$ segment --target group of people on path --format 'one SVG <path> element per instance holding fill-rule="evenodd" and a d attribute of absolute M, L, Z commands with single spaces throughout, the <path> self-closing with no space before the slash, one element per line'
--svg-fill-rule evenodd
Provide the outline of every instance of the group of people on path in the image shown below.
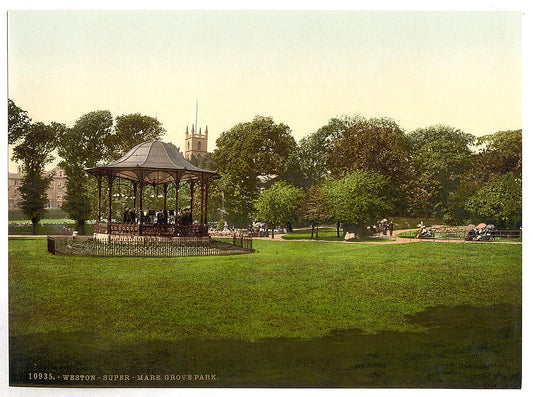
<path fill-rule="evenodd" d="M 392 219 L 389 222 L 386 218 L 379 221 L 378 221 L 376 225 L 372 225 L 368 227 L 370 234 L 380 234 L 387 235 L 388 231 L 392 237 L 393 236 L 394 226 L 398 224 L 395 224 Z"/>

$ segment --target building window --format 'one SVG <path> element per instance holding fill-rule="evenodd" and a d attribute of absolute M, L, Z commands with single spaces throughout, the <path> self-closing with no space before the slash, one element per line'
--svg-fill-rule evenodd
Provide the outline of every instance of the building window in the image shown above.
<path fill-rule="evenodd" d="M 61 187 L 61 182 L 58 182 L 58 187 Z"/>
<path fill-rule="evenodd" d="M 201 142 L 198 142 L 198 151 L 202 150 L 201 149 Z"/>

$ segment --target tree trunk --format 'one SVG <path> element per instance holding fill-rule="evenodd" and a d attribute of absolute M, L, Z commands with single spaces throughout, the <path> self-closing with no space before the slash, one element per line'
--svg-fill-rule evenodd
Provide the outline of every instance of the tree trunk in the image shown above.
<path fill-rule="evenodd" d="M 341 221 L 337 220 L 336 224 L 337 230 L 336 228 L 337 232 L 337 238 L 341 237 L 340 236 L 340 222 Z"/>
<path fill-rule="evenodd" d="M 320 237 L 318 235 L 318 231 L 319 225 L 316 225 L 315 236 L 316 238 Z"/>
<path fill-rule="evenodd" d="M 32 234 L 35 235 L 37 234 L 37 230 L 38 220 L 36 218 L 32 218 Z"/>
<path fill-rule="evenodd" d="M 272 227 L 272 239 L 274 239 L 274 227 Z"/>
<path fill-rule="evenodd" d="M 312 226 L 311 233 L 311 239 L 313 239 L 314 233 L 314 224 L 310 225 Z"/>
<path fill-rule="evenodd" d="M 85 235 L 85 221 L 83 220 L 79 220 L 77 223 L 76 230 L 77 230 L 79 235 Z"/>

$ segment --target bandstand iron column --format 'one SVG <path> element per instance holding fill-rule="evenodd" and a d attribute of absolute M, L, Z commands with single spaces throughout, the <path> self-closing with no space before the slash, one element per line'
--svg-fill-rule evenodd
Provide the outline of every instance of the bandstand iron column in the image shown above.
<path fill-rule="evenodd" d="M 136 209 L 137 190 L 137 183 L 136 181 L 132 181 L 133 189 L 133 197 L 134 195 L 133 202 L 133 208 Z"/>
<path fill-rule="evenodd" d="M 190 205 L 191 219 L 191 223 L 193 220 L 193 210 L 194 194 L 194 190 L 195 182 L 196 181 L 192 180 L 189 182 L 190 186 Z"/>
<path fill-rule="evenodd" d="M 178 213 L 179 209 L 179 189 L 180 185 L 181 175 L 179 172 L 176 172 L 175 181 L 176 186 L 175 199 L 175 225 L 178 225 L 179 221 Z"/>
<path fill-rule="evenodd" d="M 208 222 L 208 194 L 209 184 L 209 180 L 206 180 L 205 187 L 205 205 L 204 203 L 205 209 L 205 215 L 204 222 L 202 223 L 207 224 Z"/>
<path fill-rule="evenodd" d="M 205 191 L 204 184 L 205 186 L 204 176 L 202 172 L 201 177 L 201 191 L 200 210 L 201 208 L 200 215 L 200 224 L 204 224 L 204 217 L 205 213 L 204 206 L 205 195 Z"/>
<path fill-rule="evenodd" d="M 112 194 L 113 180 L 113 176 L 114 175 L 110 174 L 107 176 L 108 180 L 108 213 L 107 228 L 107 232 L 110 236 L 111 232 L 112 212 Z"/>
<path fill-rule="evenodd" d="M 165 214 L 165 218 L 167 215 L 167 196 L 168 184 L 163 184 L 163 213 Z"/>
<path fill-rule="evenodd" d="M 101 195 L 102 179 L 102 175 L 100 174 L 97 175 L 98 191 L 98 198 L 97 203 L 98 201 L 97 214 L 97 221 L 101 221 Z"/>
<path fill-rule="evenodd" d="M 143 188 L 144 184 L 143 177 L 144 177 L 142 173 L 141 172 L 141 177 L 139 183 L 139 213 L 138 228 L 139 226 L 138 233 L 140 235 L 142 235 L 143 215 Z"/>

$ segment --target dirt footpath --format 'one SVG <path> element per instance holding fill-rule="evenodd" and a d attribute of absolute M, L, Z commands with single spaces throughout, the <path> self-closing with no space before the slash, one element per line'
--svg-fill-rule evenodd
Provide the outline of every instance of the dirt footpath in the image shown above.
<path fill-rule="evenodd" d="M 410 243 L 433 242 L 459 243 L 482 244 L 522 244 L 522 242 L 493 242 L 495 241 L 487 242 L 456 240 L 448 240 L 440 239 L 436 240 L 432 239 L 415 239 L 414 236 L 420 229 L 403 229 L 393 231 L 392 239 L 388 234 L 386 238 L 376 238 L 376 241 L 365 241 L 361 242 L 353 241 L 331 241 L 325 240 L 295 239 L 287 240 L 282 238 L 283 234 L 275 234 L 273 239 L 270 237 L 254 237 L 254 239 L 276 241 L 293 241 L 308 242 L 312 241 L 317 242 L 342 243 L 349 244 L 401 244 Z M 410 231 L 414 232 L 412 238 L 403 238 L 397 237 L 398 234 Z"/>
<path fill-rule="evenodd" d="M 355 244 L 400 244 L 412 242 L 419 242 L 423 240 L 404 238 L 396 238 L 397 234 L 406 232 L 407 231 L 418 231 L 418 229 L 405 229 L 403 230 L 393 231 L 392 239 L 388 234 L 386 238 L 376 238 L 376 241 L 366 241 L 362 242 L 350 241 L 335 241 L 321 240 L 299 239 L 293 239 L 287 240 L 282 238 L 283 234 L 275 234 L 274 238 L 270 237 L 254 237 L 254 240 L 286 241 L 293 241 L 308 242 L 312 241 L 319 242 L 340 243 Z"/>

